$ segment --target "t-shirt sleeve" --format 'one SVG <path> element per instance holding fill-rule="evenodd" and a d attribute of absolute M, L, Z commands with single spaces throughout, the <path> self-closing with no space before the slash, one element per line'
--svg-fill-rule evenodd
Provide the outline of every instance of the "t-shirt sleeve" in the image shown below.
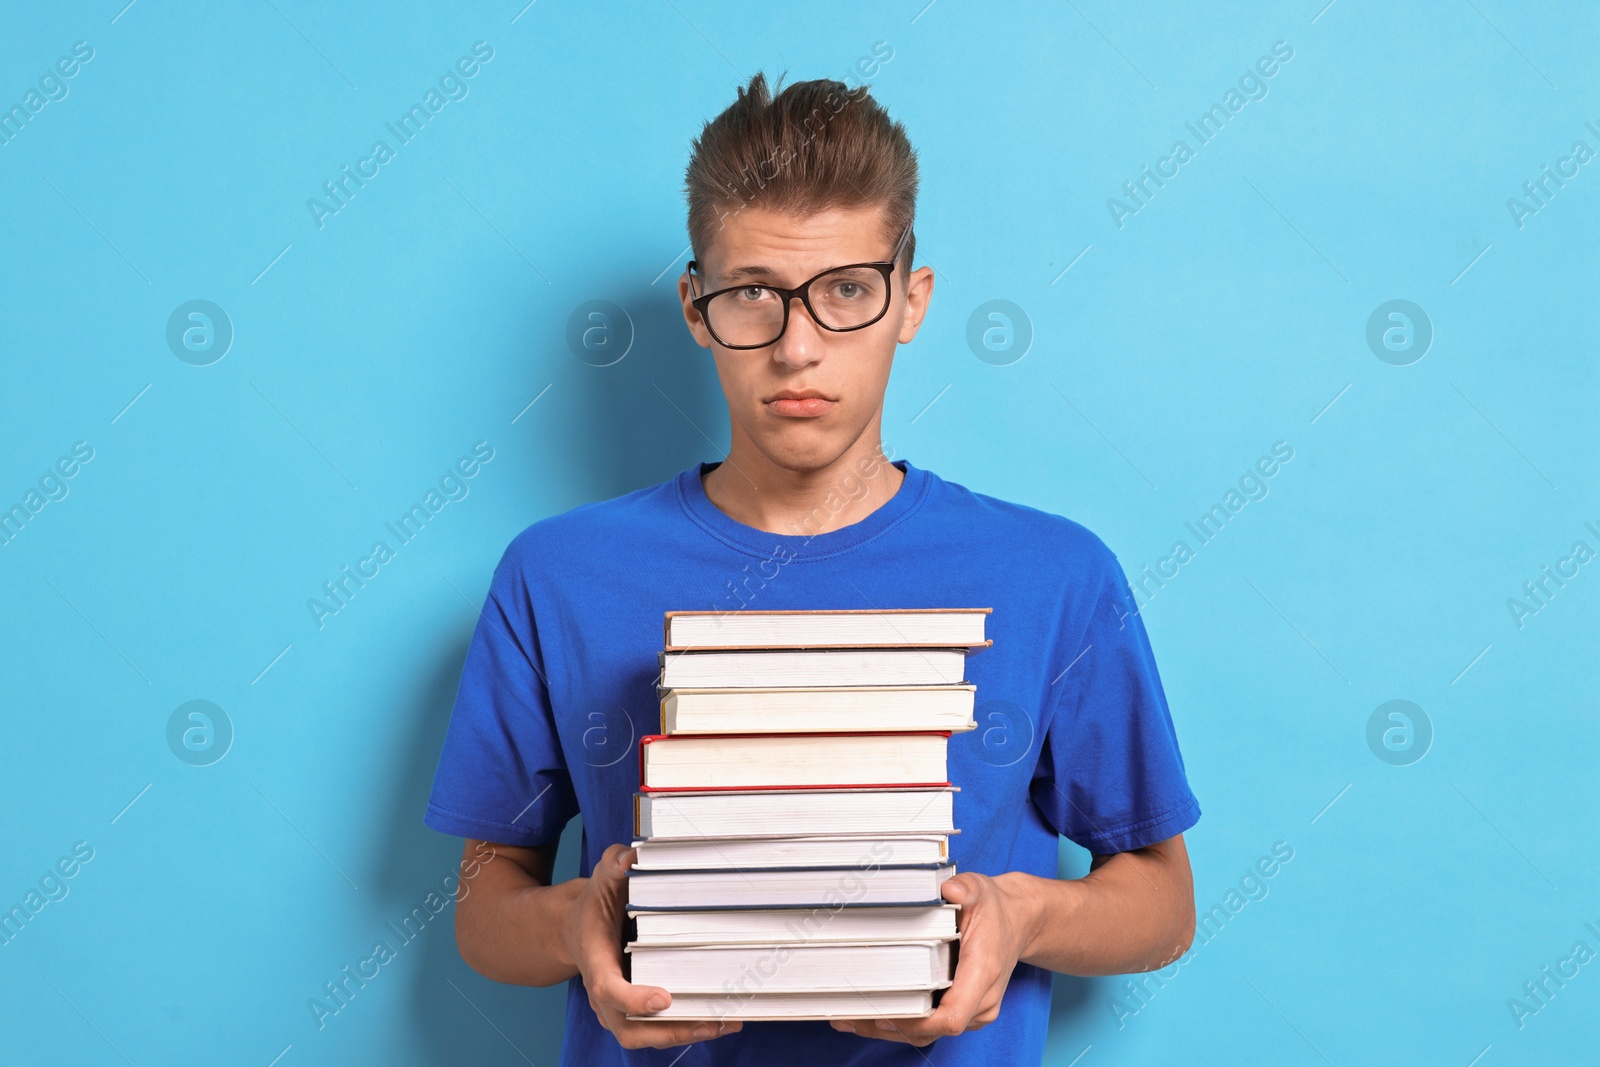
<path fill-rule="evenodd" d="M 546 669 L 542 661 L 531 600 L 520 571 L 509 551 L 496 570 L 468 650 L 425 817 L 426 825 L 443 832 L 518 847 L 552 846 L 579 809 L 551 709 Z"/>
<path fill-rule="evenodd" d="M 1067 654 L 1070 665 L 1056 684 L 1061 687 L 1044 724 L 1044 742 L 1031 786 L 1032 799 L 1050 826 L 1094 854 L 1106 855 L 1147 846 L 1179 834 L 1199 821 L 1200 807 L 1188 784 L 1182 757 L 1146 630 L 1121 566 L 1107 549 L 1098 592 L 1086 626 L 1080 621 L 1066 630 L 1083 634 Z"/>

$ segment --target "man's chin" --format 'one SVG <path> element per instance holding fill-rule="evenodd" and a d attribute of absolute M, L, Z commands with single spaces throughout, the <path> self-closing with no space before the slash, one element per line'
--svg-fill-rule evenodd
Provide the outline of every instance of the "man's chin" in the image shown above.
<path fill-rule="evenodd" d="M 813 474 L 824 470 L 838 463 L 848 450 L 850 442 L 836 434 L 829 434 L 826 438 L 804 441 L 768 439 L 759 443 L 760 449 L 773 465 L 796 474 Z"/>
<path fill-rule="evenodd" d="M 798 473 L 822 470 L 836 463 L 858 444 L 867 426 L 854 424 L 841 404 L 825 415 L 812 418 L 786 418 L 759 411 L 754 419 L 741 423 L 751 443 L 775 466 Z"/>

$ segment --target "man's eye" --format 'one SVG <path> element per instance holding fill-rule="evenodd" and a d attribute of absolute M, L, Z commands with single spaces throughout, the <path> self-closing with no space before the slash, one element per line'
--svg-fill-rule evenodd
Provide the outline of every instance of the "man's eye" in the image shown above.
<path fill-rule="evenodd" d="M 762 299 L 766 290 L 760 287 L 747 287 L 737 291 L 736 296 L 741 300 L 748 302 L 753 302 Z"/>
<path fill-rule="evenodd" d="M 840 282 L 836 287 L 836 294 L 841 297 L 847 299 L 853 299 L 861 295 L 861 288 L 858 283 L 851 281 Z"/>

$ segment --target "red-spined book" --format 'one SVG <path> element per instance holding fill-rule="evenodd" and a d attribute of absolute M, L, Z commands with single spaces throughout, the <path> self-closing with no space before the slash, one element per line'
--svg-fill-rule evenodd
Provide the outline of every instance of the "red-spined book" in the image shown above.
<path fill-rule="evenodd" d="M 702 735 L 647 735 L 640 739 L 640 779 L 642 792 L 750 789 L 941 788 L 949 785 L 947 763 L 948 732 L 909 733 L 830 733 L 782 735 L 730 734 Z"/>

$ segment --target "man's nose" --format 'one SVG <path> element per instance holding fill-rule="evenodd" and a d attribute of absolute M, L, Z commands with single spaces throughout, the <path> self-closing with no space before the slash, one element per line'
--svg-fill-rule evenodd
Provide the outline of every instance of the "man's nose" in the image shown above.
<path fill-rule="evenodd" d="M 775 344 L 773 357 L 789 364 L 804 365 L 814 362 L 820 351 L 822 329 L 811 316 L 800 296 L 796 295 L 790 301 L 788 323 L 783 334 Z"/>

